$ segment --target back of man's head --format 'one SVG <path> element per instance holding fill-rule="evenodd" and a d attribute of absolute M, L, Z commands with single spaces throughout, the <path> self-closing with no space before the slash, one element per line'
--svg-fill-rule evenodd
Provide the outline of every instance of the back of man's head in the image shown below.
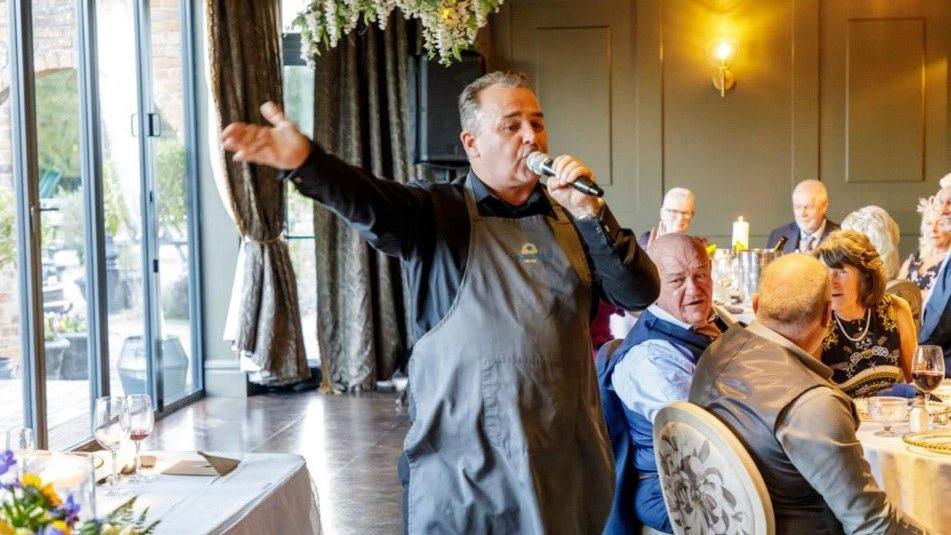
<path fill-rule="evenodd" d="M 755 298 L 756 317 L 759 322 L 790 340 L 809 352 L 814 351 L 815 347 L 805 347 L 821 341 L 826 326 L 830 318 L 829 308 L 831 295 L 831 286 L 828 275 L 828 269 L 817 259 L 809 255 L 795 254 L 784 256 L 769 264 L 761 277 L 759 290 Z"/>

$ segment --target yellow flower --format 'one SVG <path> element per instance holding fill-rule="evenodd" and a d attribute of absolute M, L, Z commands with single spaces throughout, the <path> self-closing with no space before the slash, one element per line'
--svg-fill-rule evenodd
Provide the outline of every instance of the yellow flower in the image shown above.
<path fill-rule="evenodd" d="M 36 474 L 32 473 L 26 473 L 21 476 L 21 485 L 25 487 L 33 487 L 39 489 L 42 485 L 42 481 L 40 477 Z"/>
<path fill-rule="evenodd" d="M 15 535 L 15 530 L 11 525 L 4 521 L 0 519 L 0 535 Z"/>
<path fill-rule="evenodd" d="M 41 492 L 46 498 L 53 507 L 59 507 L 63 503 L 62 499 L 56 492 L 53 488 L 51 484 L 47 484 L 40 489 Z"/>
<path fill-rule="evenodd" d="M 60 531 L 65 535 L 71 535 L 72 531 L 65 521 L 61 520 L 57 520 L 52 523 L 52 527 Z"/>

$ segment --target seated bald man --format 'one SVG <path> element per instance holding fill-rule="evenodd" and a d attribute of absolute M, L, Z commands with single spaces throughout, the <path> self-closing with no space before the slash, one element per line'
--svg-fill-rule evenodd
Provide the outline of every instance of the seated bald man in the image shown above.
<path fill-rule="evenodd" d="M 783 238 L 787 239 L 782 249 L 783 253 L 798 252 L 811 254 L 828 235 L 839 228 L 838 224 L 828 220 L 826 214 L 828 207 L 828 195 L 825 185 L 817 180 L 804 180 L 798 184 L 794 190 L 792 198 L 795 220 L 772 231 L 767 242 L 766 248 L 772 248 Z"/>
<path fill-rule="evenodd" d="M 811 255 L 787 255 L 771 263 L 765 271 L 753 303 L 757 320 L 747 327 L 733 326 L 706 350 L 696 370 L 688 400 L 708 410 L 727 425 L 750 452 L 766 484 L 774 511 L 776 534 L 916 534 L 927 532 L 887 500 L 885 494 L 876 484 L 855 433 L 859 422 L 852 400 L 831 382 L 832 370 L 820 362 L 817 355 L 831 317 L 831 285 L 826 267 Z"/>
<path fill-rule="evenodd" d="M 672 533 L 657 473 L 652 444 L 652 425 L 658 410 L 675 401 L 687 399 L 695 366 L 701 354 L 721 332 L 713 312 L 711 264 L 701 239 L 681 234 L 667 234 L 655 239 L 648 248 L 648 254 L 658 269 L 661 286 L 658 299 L 643 312 L 632 330 L 610 358 L 603 354 L 598 362 L 598 372 L 606 418 L 614 449 L 616 478 L 614 506 L 604 533 L 631 533 L 634 525 L 642 524 L 663 532 Z"/>

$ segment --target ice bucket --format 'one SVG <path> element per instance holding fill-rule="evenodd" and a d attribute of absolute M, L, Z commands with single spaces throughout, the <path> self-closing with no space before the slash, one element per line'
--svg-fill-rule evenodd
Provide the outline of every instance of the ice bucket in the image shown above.
<path fill-rule="evenodd" d="M 738 257 L 740 278 L 740 295 L 743 302 L 749 304 L 752 300 L 753 295 L 757 293 L 761 274 L 768 264 L 780 256 L 781 252 L 775 251 L 771 249 L 749 249 L 738 253 Z"/>

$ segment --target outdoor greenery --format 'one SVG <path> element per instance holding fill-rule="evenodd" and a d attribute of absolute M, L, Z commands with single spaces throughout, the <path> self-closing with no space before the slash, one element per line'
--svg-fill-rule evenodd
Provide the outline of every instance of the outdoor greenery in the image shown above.
<path fill-rule="evenodd" d="M 14 214 L 15 206 L 14 193 L 11 187 L 6 184 L 0 184 L 0 268 L 15 261 L 16 250 L 15 219 Z"/>
<path fill-rule="evenodd" d="M 375 23 L 383 29 L 393 9 L 397 9 L 406 19 L 418 19 L 424 39 L 424 46 L 430 58 L 438 57 L 441 64 L 447 64 L 461 59 L 461 52 L 471 46 L 480 28 L 486 25 L 489 14 L 498 10 L 503 0 L 312 0 L 298 15 L 293 25 L 301 31 L 304 58 L 310 61 L 324 49 L 335 47 L 340 38 L 354 30 L 361 21 L 366 24 Z"/>

